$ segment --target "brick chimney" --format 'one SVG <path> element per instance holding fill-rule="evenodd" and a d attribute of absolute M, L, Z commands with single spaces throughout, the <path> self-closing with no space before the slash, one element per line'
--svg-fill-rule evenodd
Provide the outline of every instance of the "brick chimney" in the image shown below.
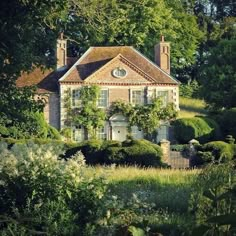
<path fill-rule="evenodd" d="M 170 74 L 170 44 L 169 42 L 165 42 L 164 37 L 165 36 L 161 36 L 160 44 L 159 42 L 155 47 L 154 52 L 155 50 L 155 63 L 163 70 L 169 74 Z"/>
<path fill-rule="evenodd" d="M 67 42 L 63 37 L 63 33 L 61 33 L 59 38 L 57 40 L 56 56 L 57 60 L 57 69 L 58 69 L 67 65 Z"/>

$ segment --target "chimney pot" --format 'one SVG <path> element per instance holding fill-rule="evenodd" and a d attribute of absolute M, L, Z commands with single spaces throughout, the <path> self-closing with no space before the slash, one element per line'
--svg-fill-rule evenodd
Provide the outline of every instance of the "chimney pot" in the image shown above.
<path fill-rule="evenodd" d="M 167 73 L 170 74 L 170 44 L 169 42 L 165 42 L 165 40 L 163 35 L 161 35 L 160 40 L 160 42 L 156 45 L 155 46 L 155 63 L 163 70 Z"/>
<path fill-rule="evenodd" d="M 161 40 L 159 41 L 164 42 L 165 41 L 164 36 L 165 35 L 161 35 Z"/>

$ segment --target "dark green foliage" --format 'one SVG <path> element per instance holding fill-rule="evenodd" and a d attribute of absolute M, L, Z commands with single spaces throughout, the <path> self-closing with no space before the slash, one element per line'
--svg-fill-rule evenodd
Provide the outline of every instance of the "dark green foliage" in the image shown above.
<path fill-rule="evenodd" d="M 78 153 L 68 161 L 58 159 L 57 154 L 53 148 L 48 145 L 41 145 L 39 146 L 32 143 L 14 145 L 9 149 L 5 143 L 0 143 L 0 152 L 1 156 L 0 167 L 1 170 L 0 175 L 1 182 L 0 189 L 0 229 L 1 235 L 33 235 L 37 234 L 50 235 L 83 235 L 87 228 L 90 224 L 95 225 L 96 220 L 104 217 L 104 213 L 103 209 L 104 205 L 104 194 L 106 191 L 106 185 L 103 179 L 86 178 L 83 173 L 85 167 L 81 153 Z"/>
<path fill-rule="evenodd" d="M 198 177 L 193 190 L 192 197 L 190 202 L 191 210 L 196 214 L 196 219 L 197 227 L 193 230 L 192 235 L 234 235 L 236 228 L 236 223 L 235 219 L 236 213 L 236 182 L 235 167 L 229 163 L 230 164 L 208 165 Z"/>
<path fill-rule="evenodd" d="M 234 154 L 233 150 L 233 146 L 229 144 L 222 141 L 216 141 L 208 143 L 203 146 L 204 150 L 207 150 L 212 151 L 213 155 L 218 159 L 223 161 L 225 158 L 232 159 Z"/>
<path fill-rule="evenodd" d="M 213 120 L 209 118 L 205 117 L 194 117 L 192 118 L 185 118 L 179 119 L 173 122 L 175 136 L 178 142 L 182 143 L 186 143 L 190 141 L 192 139 L 196 139 L 200 142 L 204 143 L 211 140 L 217 140 L 220 136 L 220 130 L 218 124 Z"/>
<path fill-rule="evenodd" d="M 5 126 L 1 125 L 0 126 L 0 137 L 5 137 L 9 136 L 9 132 L 7 128 Z"/>
<path fill-rule="evenodd" d="M 125 148 L 124 146 L 123 151 L 125 156 L 125 160 L 124 160 L 126 164 L 133 164 L 135 165 L 148 167 L 149 166 L 161 166 L 161 160 L 162 152 L 159 146 L 150 142 L 146 140 L 132 140 Z"/>
<path fill-rule="evenodd" d="M 77 152 L 81 151 L 85 157 L 86 163 L 94 165 L 95 164 L 125 164 L 129 165 L 150 166 L 162 166 L 161 156 L 162 158 L 162 152 L 160 146 L 157 145 L 146 140 L 129 140 L 122 143 L 115 141 L 107 141 L 95 140 L 91 140 L 79 144 L 75 147 L 67 150 L 64 157 L 69 158 Z"/>
<path fill-rule="evenodd" d="M 197 81 L 195 80 L 187 84 L 181 84 L 180 87 L 179 95 L 183 97 L 190 98 L 198 98 L 199 96 L 199 89 L 200 89 Z"/>
<path fill-rule="evenodd" d="M 202 92 L 204 100 L 209 104 L 210 108 L 216 109 L 236 107 L 236 40 L 222 40 L 209 54 L 207 58 L 207 63 L 203 66 L 202 70 L 201 77 Z"/>
<path fill-rule="evenodd" d="M 0 125 L 0 136 L 5 137 L 7 137 L 17 139 L 26 139 L 33 138 L 48 139 L 46 138 L 60 140 L 61 138 L 60 134 L 57 130 L 57 129 L 47 124 L 47 123 L 44 117 L 44 114 L 40 112 L 31 112 L 27 114 L 27 120 L 15 121 L 13 122 L 15 125 L 5 123 L 4 125 Z"/>
<path fill-rule="evenodd" d="M 236 144 L 228 143 L 221 141 L 214 141 L 205 144 L 201 146 L 202 145 L 195 146 L 197 152 L 195 156 L 192 161 L 194 166 L 198 166 L 205 165 L 209 163 L 225 163 L 230 161 L 236 157 Z"/>
<path fill-rule="evenodd" d="M 58 130 L 55 128 L 49 125 L 47 131 L 47 138 L 52 139 L 61 140 L 61 136 Z"/>
<path fill-rule="evenodd" d="M 235 139 L 236 137 L 236 108 L 231 108 L 231 109 L 220 112 L 216 117 L 216 119 L 221 128 L 222 131 L 225 137 L 227 135 L 232 135 Z"/>

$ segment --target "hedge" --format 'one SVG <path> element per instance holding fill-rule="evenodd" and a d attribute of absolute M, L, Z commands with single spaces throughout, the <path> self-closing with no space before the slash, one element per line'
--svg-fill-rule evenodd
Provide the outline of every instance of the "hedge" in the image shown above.
<path fill-rule="evenodd" d="M 85 157 L 86 163 L 91 165 L 100 164 L 104 164 L 108 165 L 112 164 L 127 165 L 152 166 L 161 166 L 162 164 L 161 157 L 162 159 L 162 152 L 160 146 L 157 145 L 146 140 L 129 140 L 122 143 L 117 141 L 107 141 L 91 140 L 89 141 L 83 142 L 77 146 L 71 149 L 67 150 L 64 157 L 69 159 L 73 155 L 78 151 L 81 151 Z"/>
<path fill-rule="evenodd" d="M 205 117 L 194 117 L 192 118 L 185 118 L 179 119 L 173 122 L 174 131 L 175 137 L 180 144 L 188 143 L 190 140 L 195 139 L 202 143 L 206 143 L 206 142 L 219 139 L 221 135 L 220 129 L 218 124 L 212 119 Z"/>
<path fill-rule="evenodd" d="M 162 151 L 159 145 L 158 145 L 146 140 L 127 140 L 122 143 L 117 141 L 112 141 L 92 140 L 86 141 L 79 143 L 67 143 L 59 140 L 39 139 L 20 139 L 4 138 L 0 138 L 0 141 L 3 141 L 7 143 L 9 148 L 16 143 L 28 144 L 35 143 L 41 145 L 47 145 L 55 151 L 61 158 L 68 159 L 70 158 L 79 151 L 81 151 L 85 157 L 86 163 L 91 165 L 102 164 L 111 165 L 109 164 L 130 165 L 135 165 L 147 167 L 152 166 L 156 167 L 163 166 L 162 160 Z"/>
<path fill-rule="evenodd" d="M 198 159 L 198 164 L 203 164 L 211 162 L 220 162 L 220 163 L 229 161 L 236 157 L 236 144 L 231 144 L 221 141 L 214 141 L 204 144 L 204 145 L 199 147 L 198 150 L 196 158 L 197 161 Z"/>

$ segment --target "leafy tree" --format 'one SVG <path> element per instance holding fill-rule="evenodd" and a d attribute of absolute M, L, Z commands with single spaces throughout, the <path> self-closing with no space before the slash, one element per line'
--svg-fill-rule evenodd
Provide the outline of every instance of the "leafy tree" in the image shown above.
<path fill-rule="evenodd" d="M 0 40 L 0 95 L 1 99 L 0 104 L 0 123 L 7 127 L 15 126 L 15 130 L 21 131 L 25 131 L 27 125 L 32 127 L 31 116 L 35 111 L 42 111 L 43 103 L 41 100 L 35 100 L 34 95 L 35 89 L 29 88 L 17 88 L 15 82 L 22 71 L 28 71 L 37 66 L 51 66 L 55 64 L 54 47 L 59 30 L 57 24 L 58 20 L 62 20 L 67 10 L 67 0 L 62 0 L 48 1 L 44 0 L 40 1 L 34 0 L 10 0 L 8 1 L 0 1 L 0 27 L 1 31 Z M 27 133 L 32 133 L 28 129 Z"/>
<path fill-rule="evenodd" d="M 203 68 L 201 72 L 201 80 L 203 97 L 209 105 L 210 107 L 218 109 L 221 108 L 227 108 L 236 107 L 236 46 L 236 40 L 222 40 L 216 47 L 212 49 L 210 53 L 207 57 L 207 64 Z"/>
<path fill-rule="evenodd" d="M 68 37 L 77 42 L 80 48 L 76 51 L 80 53 L 85 51 L 90 45 L 100 45 L 104 46 L 115 45 L 128 45 L 133 46 L 138 49 L 150 58 L 153 58 L 153 47 L 159 40 L 161 35 L 165 35 L 167 40 L 171 42 L 172 54 L 171 60 L 173 68 L 181 68 L 194 62 L 195 55 L 198 44 L 202 34 L 199 30 L 194 16 L 185 12 L 178 2 L 179 9 L 176 12 L 176 4 L 168 4 L 162 0 L 146 0 L 136 1 L 130 0 L 126 1 L 114 0 L 111 1 L 101 0 L 86 1 L 70 0 L 71 16 L 65 26 Z M 177 13 L 180 8 L 181 8 L 181 13 Z"/>

